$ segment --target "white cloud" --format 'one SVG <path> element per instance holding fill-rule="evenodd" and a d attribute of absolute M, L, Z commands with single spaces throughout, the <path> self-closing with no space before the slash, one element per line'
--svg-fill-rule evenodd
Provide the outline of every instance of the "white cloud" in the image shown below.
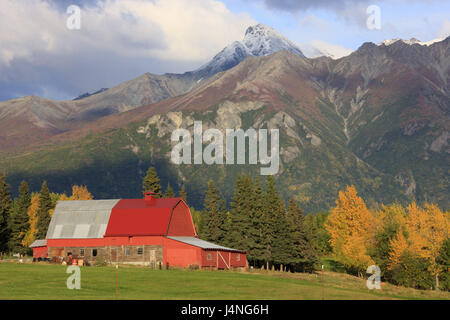
<path fill-rule="evenodd" d="M 443 24 L 439 31 L 438 32 L 438 38 L 445 38 L 449 36 L 450 36 L 450 20 L 446 20 Z"/>
<path fill-rule="evenodd" d="M 321 56 L 328 56 L 334 59 L 338 59 L 345 56 L 352 54 L 353 50 L 344 47 L 319 40 L 313 40 L 307 43 L 299 44 L 298 45 L 304 54 L 309 58 L 315 58 Z"/>
<path fill-rule="evenodd" d="M 44 0 L 0 0 L 0 87 L 12 86 L 19 88 L 21 84 L 27 88 L 41 86 L 41 92 L 65 91 L 69 95 L 86 90 L 95 90 L 99 86 L 109 86 L 130 79 L 131 73 L 135 76 L 148 71 L 156 73 L 169 72 L 179 72 L 197 68 L 234 40 L 242 38 L 246 28 L 256 22 L 246 14 L 233 14 L 220 0 L 104 0 L 88 3 L 81 7 L 81 30 L 70 30 L 65 26 L 68 15 L 60 6 Z M 0 91 L 0 101 L 5 93 Z M 23 94 L 19 89 L 16 94 Z"/>
<path fill-rule="evenodd" d="M 312 28 L 317 30 L 323 32 L 327 30 L 329 26 L 328 22 L 312 14 L 310 14 L 300 20 L 300 29 L 308 28 Z"/>

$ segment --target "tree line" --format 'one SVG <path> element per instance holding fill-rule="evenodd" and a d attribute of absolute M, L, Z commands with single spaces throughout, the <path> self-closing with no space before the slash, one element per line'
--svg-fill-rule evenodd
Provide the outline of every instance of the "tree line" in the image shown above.
<path fill-rule="evenodd" d="M 17 197 L 13 199 L 11 197 L 10 187 L 6 182 L 5 172 L 0 175 L 0 254 L 7 253 L 18 253 L 23 255 L 31 253 L 30 245 L 37 239 L 45 239 L 50 221 L 57 201 L 60 200 L 89 200 L 93 199 L 92 193 L 91 195 L 86 186 L 72 186 L 72 194 L 68 196 L 64 194 L 51 193 L 45 180 L 39 193 L 30 192 L 29 187 L 26 181 L 22 181 L 18 190 L 19 192 Z"/>
<path fill-rule="evenodd" d="M 340 191 L 334 207 L 324 212 L 304 214 L 298 202 L 291 198 L 287 203 L 277 191 L 273 176 L 267 176 L 265 181 L 242 174 L 237 177 L 232 198 L 229 204 L 211 179 L 208 183 L 202 210 L 190 209 L 199 238 L 225 246 L 246 251 L 249 265 L 256 268 L 262 267 L 288 270 L 294 272 L 315 272 L 325 261 L 332 261 L 331 269 L 363 277 L 369 265 L 378 265 L 381 270 L 382 280 L 398 285 L 423 289 L 437 289 L 450 290 L 450 211 L 444 212 L 435 204 L 426 204 L 422 207 L 413 202 L 406 206 L 396 203 L 369 209 L 352 185 Z M 51 193 L 45 180 L 39 193 L 31 193 L 25 180 L 20 184 L 18 197 L 13 200 L 4 173 L 0 175 L 0 252 L 30 253 L 29 245 L 36 239 L 44 239 L 57 200 L 88 200 L 93 198 L 85 186 L 72 186 L 72 195 Z M 155 192 L 157 197 L 175 197 L 175 192 L 168 183 L 164 193 L 156 169 L 151 167 L 142 181 L 142 190 Z M 187 204 L 189 200 L 183 184 L 178 194 Z"/>

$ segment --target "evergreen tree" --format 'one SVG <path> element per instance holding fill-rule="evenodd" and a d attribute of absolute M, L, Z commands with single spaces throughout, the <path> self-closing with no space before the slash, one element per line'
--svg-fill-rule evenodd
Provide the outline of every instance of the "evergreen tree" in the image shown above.
<path fill-rule="evenodd" d="M 273 233 L 273 237 L 271 243 L 271 259 L 273 263 L 278 265 L 283 264 L 285 265 L 292 262 L 292 240 L 287 219 L 286 214 L 286 208 L 283 200 L 280 196 L 278 206 L 272 213 L 273 215 L 272 227 Z"/>
<path fill-rule="evenodd" d="M 437 261 L 440 265 L 444 271 L 441 275 L 440 284 L 440 288 L 441 290 L 450 291 L 450 238 L 447 238 L 442 245 L 438 256 Z"/>
<path fill-rule="evenodd" d="M 208 188 L 206 194 L 205 193 L 204 208 L 202 226 L 202 236 L 206 240 L 214 242 L 219 243 L 223 242 L 224 237 L 225 217 L 221 208 L 221 200 L 218 189 L 215 187 L 214 183 L 211 179 L 208 184 Z"/>
<path fill-rule="evenodd" d="M 231 227 L 227 235 L 227 243 L 229 246 L 237 248 L 241 250 L 248 251 L 250 250 L 250 239 L 251 220 L 250 216 L 252 208 L 251 200 L 252 200 L 253 187 L 251 178 L 245 175 L 238 175 L 233 199 L 231 206 L 230 219 Z"/>
<path fill-rule="evenodd" d="M 6 251 L 8 247 L 8 242 L 10 234 L 9 225 L 9 221 L 11 210 L 12 204 L 10 192 L 9 190 L 10 186 L 6 182 L 5 172 L 0 175 L 0 253 Z"/>
<path fill-rule="evenodd" d="M 49 190 L 46 181 L 44 181 L 39 195 L 39 205 L 37 214 L 38 218 L 36 228 L 37 228 L 36 239 L 45 239 L 51 217 L 50 216 L 50 211 L 52 208 L 52 202 Z"/>
<path fill-rule="evenodd" d="M 155 197 L 157 198 L 161 197 L 162 189 L 160 184 L 160 180 L 154 167 L 150 167 L 148 170 L 146 175 L 143 181 L 143 192 L 148 191 L 150 191 L 156 194 Z"/>
<path fill-rule="evenodd" d="M 170 183 L 168 183 L 168 185 L 166 189 L 165 196 L 165 198 L 171 198 L 175 196 L 174 192 L 171 186 L 170 187 Z"/>
<path fill-rule="evenodd" d="M 258 178 L 255 178 L 253 185 L 253 192 L 251 195 L 251 209 L 249 214 L 250 216 L 250 226 L 248 232 L 249 238 L 248 240 L 249 250 L 247 255 L 249 262 L 255 266 L 263 265 L 265 261 L 264 256 L 265 250 L 263 233 L 264 225 L 264 194 L 260 182 Z"/>
<path fill-rule="evenodd" d="M 180 191 L 180 196 L 184 201 L 185 202 L 187 203 L 187 195 L 186 193 L 184 184 L 183 184 Z"/>
<path fill-rule="evenodd" d="M 324 256 L 328 255 L 332 252 L 332 248 L 330 244 L 330 236 L 325 227 L 324 224 L 330 212 L 324 211 L 318 213 L 306 215 L 304 221 L 305 228 L 304 228 L 307 233 L 307 237 L 313 248 L 315 252 L 319 255 Z"/>
<path fill-rule="evenodd" d="M 23 180 L 19 188 L 19 198 L 15 201 L 13 213 L 11 216 L 11 221 L 10 228 L 11 232 L 10 243 L 10 249 L 14 252 L 22 253 L 23 254 L 28 250 L 24 247 L 22 243 L 25 236 L 30 226 L 29 221 L 28 213 L 28 209 L 31 204 L 31 196 L 29 192 L 28 184 Z"/>
<path fill-rule="evenodd" d="M 264 255 L 264 261 L 272 261 L 272 246 L 275 235 L 275 231 L 274 227 L 277 221 L 279 215 L 280 205 L 280 199 L 277 192 L 275 188 L 275 182 L 273 176 L 269 175 L 266 181 L 266 188 L 264 198 L 264 215 L 262 220 L 263 222 L 263 242 L 265 250 Z"/>
<path fill-rule="evenodd" d="M 221 210 L 221 215 L 222 223 L 221 228 L 222 234 L 222 238 L 220 242 L 220 244 L 226 244 L 227 235 L 231 228 L 230 227 L 230 222 L 228 210 L 227 206 L 226 201 L 225 199 L 222 199 Z"/>
<path fill-rule="evenodd" d="M 291 255 L 291 261 L 292 267 L 296 270 L 305 272 L 312 272 L 314 269 L 314 265 L 318 262 L 318 258 L 312 245 L 308 239 L 306 230 L 305 229 L 305 221 L 302 210 L 298 204 L 291 197 L 287 212 L 287 220 L 289 228 Z"/>

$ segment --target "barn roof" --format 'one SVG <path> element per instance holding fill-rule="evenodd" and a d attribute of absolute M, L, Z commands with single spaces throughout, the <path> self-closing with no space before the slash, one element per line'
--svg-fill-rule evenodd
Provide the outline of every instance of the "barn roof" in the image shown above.
<path fill-rule="evenodd" d="M 123 199 L 113 208 L 108 226 L 106 230 L 105 237 L 120 236 L 139 236 L 164 235 L 167 233 L 171 215 L 173 209 L 182 199 L 178 197 L 170 198 L 152 199 L 150 202 L 143 199 Z"/>
<path fill-rule="evenodd" d="M 58 201 L 49 226 L 46 239 L 79 239 L 102 238 L 105 233 L 110 217 L 111 212 L 114 207 L 120 200 L 86 200 L 64 201 Z"/>
<path fill-rule="evenodd" d="M 226 251 L 239 252 L 243 253 L 244 251 L 239 250 L 226 247 L 222 246 L 202 240 L 198 238 L 194 237 L 172 236 L 168 236 L 167 238 L 174 240 L 194 246 L 199 247 L 206 250 L 221 250 Z"/>
<path fill-rule="evenodd" d="M 47 245 L 47 241 L 45 240 L 36 240 L 28 247 L 32 248 L 37 247 L 45 247 Z"/>

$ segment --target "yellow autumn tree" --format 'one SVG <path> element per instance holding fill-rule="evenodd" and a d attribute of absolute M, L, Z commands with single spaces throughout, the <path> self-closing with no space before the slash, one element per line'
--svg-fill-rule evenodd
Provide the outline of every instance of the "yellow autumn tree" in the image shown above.
<path fill-rule="evenodd" d="M 93 198 L 92 194 L 89 192 L 86 186 L 81 186 L 75 185 L 73 186 L 72 187 L 72 194 L 69 198 L 66 194 L 53 194 L 51 195 L 55 197 L 55 204 L 56 202 L 57 201 L 61 201 L 82 200 L 92 200 Z M 49 212 L 50 216 L 52 216 L 55 209 L 56 208 L 52 208 Z"/>
<path fill-rule="evenodd" d="M 389 260 L 388 269 L 392 269 L 400 263 L 401 256 L 402 256 L 404 252 L 408 249 L 408 243 L 404 235 L 402 230 L 399 230 L 394 238 L 391 239 L 390 244 Z"/>
<path fill-rule="evenodd" d="M 72 194 L 70 198 L 67 200 L 92 200 L 93 198 L 92 194 L 89 192 L 86 186 L 82 186 L 74 185 L 72 188 Z"/>
<path fill-rule="evenodd" d="M 37 213 L 39 205 L 39 195 L 40 194 L 36 193 L 32 195 L 31 200 L 31 204 L 27 211 L 29 222 L 29 228 L 26 233 L 22 241 L 22 245 L 25 247 L 29 247 L 35 240 L 35 235 L 37 231 L 36 227 L 37 221 L 38 220 Z"/>
<path fill-rule="evenodd" d="M 357 192 L 354 186 L 347 186 L 346 191 L 339 191 L 339 197 L 336 201 L 336 206 L 325 222 L 325 226 L 330 236 L 330 242 L 337 260 L 343 264 L 348 269 L 355 271 L 361 276 L 363 271 L 370 265 L 374 263 L 371 257 L 368 255 L 367 250 L 371 244 L 372 239 L 376 226 L 375 219 L 367 208 L 363 199 L 357 195 Z"/>
<path fill-rule="evenodd" d="M 441 211 L 438 206 L 431 204 L 425 204 L 424 208 L 417 206 L 415 202 L 407 207 L 408 214 L 405 225 L 405 228 L 408 235 L 409 250 L 420 257 L 426 259 L 430 264 L 429 270 L 435 278 L 436 284 L 436 289 L 439 289 L 439 274 L 442 272 L 441 267 L 437 261 L 441 247 L 445 240 L 449 238 L 450 232 L 450 223 L 448 214 Z"/>

